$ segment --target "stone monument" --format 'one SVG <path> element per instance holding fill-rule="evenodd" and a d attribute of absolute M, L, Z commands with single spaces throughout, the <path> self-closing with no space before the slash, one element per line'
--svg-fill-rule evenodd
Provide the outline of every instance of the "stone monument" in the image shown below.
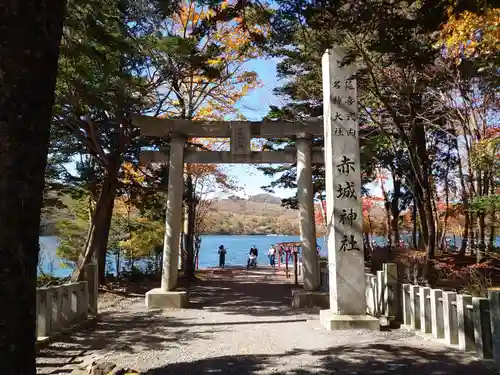
<path fill-rule="evenodd" d="M 362 212 L 358 112 L 355 73 L 355 65 L 341 66 L 345 56 L 340 49 L 326 50 L 322 60 L 323 76 L 324 116 L 325 172 L 327 220 L 327 236 L 329 279 L 330 309 L 320 311 L 320 321 L 328 330 L 358 328 L 379 329 L 379 320 L 366 314 L 364 259 L 362 228 L 363 223 Z"/>

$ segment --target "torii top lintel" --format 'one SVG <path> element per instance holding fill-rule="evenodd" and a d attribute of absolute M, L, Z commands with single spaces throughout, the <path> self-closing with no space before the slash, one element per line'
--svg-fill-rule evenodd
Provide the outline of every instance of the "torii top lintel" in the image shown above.
<path fill-rule="evenodd" d="M 174 134 L 190 137 L 211 138 L 227 138 L 231 137 L 233 128 L 249 127 L 251 138 L 286 138 L 298 136 L 305 134 L 317 137 L 323 137 L 323 121 L 319 120 L 290 122 L 281 120 L 277 121 L 268 120 L 262 121 L 210 121 L 194 120 L 172 119 L 165 119 L 141 115 L 134 115 L 132 118 L 132 123 L 140 128 L 141 134 L 145 136 L 160 137 L 165 137 Z"/>

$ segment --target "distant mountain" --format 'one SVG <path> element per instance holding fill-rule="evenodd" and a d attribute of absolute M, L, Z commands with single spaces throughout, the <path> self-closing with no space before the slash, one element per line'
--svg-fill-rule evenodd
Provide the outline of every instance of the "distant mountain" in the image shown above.
<path fill-rule="evenodd" d="M 290 234 L 294 235 L 299 233 L 298 220 L 298 212 L 281 206 L 281 199 L 269 194 L 259 194 L 245 199 L 233 197 L 216 200 L 212 203 L 204 219 L 204 233 L 209 234 Z"/>
<path fill-rule="evenodd" d="M 258 194 L 250 197 L 249 196 L 248 201 L 261 203 L 272 204 L 276 204 L 281 205 L 281 199 L 277 197 L 270 194 L 264 193 L 260 194 Z"/>

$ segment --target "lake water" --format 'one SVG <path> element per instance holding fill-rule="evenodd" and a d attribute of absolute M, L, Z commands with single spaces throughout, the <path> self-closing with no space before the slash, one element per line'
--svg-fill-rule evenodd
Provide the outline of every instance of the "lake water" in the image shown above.
<path fill-rule="evenodd" d="M 227 251 L 226 258 L 226 265 L 245 265 L 248 258 L 249 249 L 253 246 L 259 248 L 259 255 L 258 259 L 260 264 L 267 263 L 267 251 L 270 246 L 278 242 L 291 242 L 300 240 L 299 236 L 233 235 L 203 235 L 202 239 L 199 257 L 199 267 L 201 268 L 218 266 L 218 247 L 223 244 Z M 45 236 L 40 238 L 41 252 L 41 267 L 45 273 L 51 273 L 55 276 L 62 277 L 68 276 L 71 272 L 71 268 L 65 267 L 63 262 L 56 256 L 57 238 L 52 236 Z M 326 255 L 326 251 L 323 238 L 318 238 L 318 243 L 321 255 Z M 114 264 L 111 256 L 109 264 Z"/>
<path fill-rule="evenodd" d="M 218 246 L 223 245 L 227 249 L 226 260 L 226 265 L 245 265 L 247 261 L 250 247 L 254 246 L 259 249 L 258 264 L 263 264 L 267 263 L 267 251 L 270 246 L 278 242 L 286 242 L 299 241 L 299 236 L 249 235 L 203 235 L 199 257 L 199 267 L 202 268 L 218 266 Z M 64 265 L 61 259 L 56 256 L 57 238 L 52 236 L 40 237 L 41 253 L 41 266 L 44 272 L 59 277 L 69 276 L 73 268 Z M 320 247 L 320 253 L 323 257 L 327 255 L 327 251 L 324 245 L 324 238 L 317 238 L 317 242 Z M 455 245 L 459 247 L 461 243 L 460 238 L 449 236 L 452 245 L 456 241 Z M 108 263 L 110 267 L 110 272 L 115 272 L 114 265 L 114 260 L 110 255 Z M 378 244 L 383 244 L 386 240 L 382 237 L 375 237 L 373 238 Z M 402 236 L 407 243 L 410 243 L 410 236 Z M 500 246 L 500 236 L 496 238 L 496 246 Z"/>

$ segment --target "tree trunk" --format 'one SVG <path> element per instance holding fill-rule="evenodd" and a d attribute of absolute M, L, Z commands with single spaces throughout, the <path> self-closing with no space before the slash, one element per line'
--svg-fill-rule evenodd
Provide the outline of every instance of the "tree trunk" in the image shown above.
<path fill-rule="evenodd" d="M 469 232 L 469 218 L 470 220 L 469 211 L 469 194 L 467 189 L 465 177 L 463 171 L 462 163 L 458 145 L 458 141 L 455 137 L 454 142 L 454 147 L 457 152 L 458 158 L 458 164 L 459 180 L 461 188 L 464 219 L 464 226 L 462 236 L 462 240 L 458 256 L 462 257 L 466 255 L 465 254 L 467 247 Z"/>
<path fill-rule="evenodd" d="M 434 212 L 432 204 L 432 187 L 430 182 L 429 165 L 426 143 L 425 130 L 424 126 L 416 121 L 412 135 L 412 139 L 415 144 L 418 163 L 421 173 L 416 173 L 415 184 L 416 197 L 419 210 L 419 214 L 421 225 L 421 231 L 422 237 L 426 251 L 426 255 L 427 259 L 433 259 L 435 254 L 436 236 L 434 217 Z"/>
<path fill-rule="evenodd" d="M 469 223 L 469 228 L 468 232 L 469 232 L 468 240 L 468 244 L 470 251 L 470 255 L 472 256 L 474 255 L 475 247 L 475 234 L 474 229 L 475 231 L 474 224 L 474 214 L 470 210 L 468 214 L 469 216 L 469 220 L 468 225 Z"/>
<path fill-rule="evenodd" d="M 435 226 L 435 238 L 436 242 L 435 244 L 435 248 L 438 248 L 439 245 L 438 240 L 441 236 L 442 227 L 440 224 L 439 217 L 438 204 L 437 206 L 438 199 L 437 190 L 434 186 L 431 191 L 431 205 L 433 212 L 433 222 Z"/>
<path fill-rule="evenodd" d="M 81 281 L 83 277 L 82 269 L 85 264 L 89 263 L 94 255 L 98 262 L 98 268 L 99 282 L 101 285 L 105 283 L 106 258 L 107 250 L 107 245 L 115 199 L 117 190 L 117 175 L 119 166 L 119 162 L 115 162 L 105 178 L 102 185 L 101 193 L 97 202 L 93 218 L 93 223 L 94 229 L 83 256 L 81 256 L 71 276 L 71 281 Z"/>
<path fill-rule="evenodd" d="M 410 110 L 413 121 L 411 133 L 411 147 L 408 148 L 413 160 L 412 167 L 414 176 L 416 197 L 418 203 L 423 239 L 425 246 L 426 257 L 423 278 L 427 285 L 429 278 L 429 260 L 435 258 L 436 236 L 436 231 L 433 212 L 432 201 L 432 194 L 433 188 L 430 180 L 432 163 L 429 159 L 427 148 L 426 130 L 422 121 L 418 116 L 423 110 L 422 94 L 417 92 L 412 95 L 410 102 L 411 103 Z"/>
<path fill-rule="evenodd" d="M 382 193 L 384 198 L 384 206 L 386 217 L 386 225 L 388 245 L 389 249 L 393 246 L 392 240 L 391 225 L 391 209 L 390 211 L 391 206 L 389 198 L 389 195 L 385 188 L 384 181 L 381 179 L 380 181 Z"/>
<path fill-rule="evenodd" d="M 428 239 L 426 245 L 426 255 L 428 259 L 433 259 L 435 256 L 436 238 L 436 234 L 434 218 L 433 213 L 431 200 L 430 191 L 426 190 L 428 191 L 424 191 L 424 199 L 425 215 L 425 219 L 427 223 L 427 232 Z"/>
<path fill-rule="evenodd" d="M 444 180 L 445 203 L 445 210 L 443 220 L 443 224 L 441 230 L 441 237 L 439 247 L 440 245 L 441 250 L 446 251 L 446 240 L 447 228 L 449 213 L 449 189 L 448 170 L 448 166 L 446 169 Z"/>
<path fill-rule="evenodd" d="M 418 224 L 417 219 L 417 208 L 415 199 L 413 200 L 412 213 L 412 225 L 413 223 L 412 230 L 412 244 L 413 248 L 417 249 L 419 246 L 417 235 Z"/>
<path fill-rule="evenodd" d="M 367 232 L 363 232 L 364 248 L 364 257 L 365 261 L 367 261 L 371 260 L 371 255 L 373 251 L 370 241 L 369 235 Z"/>
<path fill-rule="evenodd" d="M 194 238 L 196 208 L 195 193 L 192 178 L 189 174 L 187 177 L 187 183 L 186 190 L 188 210 L 187 209 L 188 217 L 186 249 L 186 258 L 184 266 L 184 275 L 187 280 L 191 280 L 194 279 Z"/>
<path fill-rule="evenodd" d="M 496 225 L 497 221 L 495 208 L 492 208 L 490 214 L 490 235 L 488 241 L 488 251 L 493 252 L 496 244 L 495 240 L 496 234 Z M 491 177 L 490 180 L 490 188 L 491 194 L 495 194 L 495 181 L 493 177 Z"/>
<path fill-rule="evenodd" d="M 458 255 L 460 257 L 466 256 L 465 255 L 465 253 L 467 248 L 469 233 L 469 226 L 470 216 L 467 212 L 464 215 L 465 220 L 464 221 L 464 226 L 462 234 L 462 240 Z"/>
<path fill-rule="evenodd" d="M 120 264 L 121 266 L 120 259 L 120 253 L 118 250 L 115 254 L 116 268 L 116 276 L 118 280 L 120 276 Z"/>
<path fill-rule="evenodd" d="M 187 204 L 184 200 L 184 203 L 182 213 L 182 223 L 183 223 L 181 231 L 181 235 L 180 248 L 179 250 L 181 255 L 180 258 L 180 269 L 184 270 L 186 257 L 186 253 L 187 233 Z"/>
<path fill-rule="evenodd" d="M 485 234 L 485 214 L 484 212 L 480 212 L 477 219 L 478 223 L 478 245 L 476 251 L 476 261 L 477 263 L 481 262 L 484 256 L 485 251 L 486 247 Z"/>
<path fill-rule="evenodd" d="M 391 225 L 391 229 L 394 243 L 396 247 L 399 247 L 400 241 L 399 225 L 400 205 L 399 199 L 401 194 L 401 181 L 393 172 L 393 195 L 391 203 L 391 212 L 392 216 Z"/>
<path fill-rule="evenodd" d="M 488 240 L 488 251 L 493 252 L 496 244 L 496 242 L 495 244 L 496 230 L 496 224 L 495 224 L 497 221 L 496 216 L 496 212 L 493 211 L 491 214 L 490 231 L 490 236 Z"/>
<path fill-rule="evenodd" d="M 102 190 L 97 206 L 98 207 L 102 204 L 102 210 L 100 210 L 100 215 L 96 217 L 94 235 L 90 243 L 91 253 L 96 254 L 98 261 L 98 273 L 100 286 L 101 285 L 105 284 L 107 246 L 115 199 L 117 187 L 117 178 L 115 174 L 111 174 L 104 179 Z M 99 210 L 96 207 L 96 212 Z"/>
<path fill-rule="evenodd" d="M 429 241 L 429 235 L 427 225 L 426 210 L 425 205 L 417 200 L 418 215 L 419 233 L 419 240 L 418 238 L 419 248 L 421 248 L 426 247 Z"/>
<path fill-rule="evenodd" d="M 57 69 L 57 64 L 65 5 L 65 1 L 53 0 L 28 0 L 22 1 L 6 0 L 1 3 L 0 9 L 0 265 L 0 304 L 2 308 L 0 314 L 0 374 L 5 375 L 35 375 L 35 341 L 36 287 L 41 207 L 47 158 L 51 117 Z"/>
<path fill-rule="evenodd" d="M 478 263 L 482 261 L 484 254 L 486 246 L 485 237 L 485 212 L 483 207 L 477 214 L 477 227 L 478 231 L 477 242 L 478 242 L 476 252 L 476 262 Z M 478 171 L 477 178 L 477 192 L 478 196 L 487 195 L 487 191 L 486 186 L 483 182 L 484 182 L 483 177 L 484 177 L 482 173 Z"/>

